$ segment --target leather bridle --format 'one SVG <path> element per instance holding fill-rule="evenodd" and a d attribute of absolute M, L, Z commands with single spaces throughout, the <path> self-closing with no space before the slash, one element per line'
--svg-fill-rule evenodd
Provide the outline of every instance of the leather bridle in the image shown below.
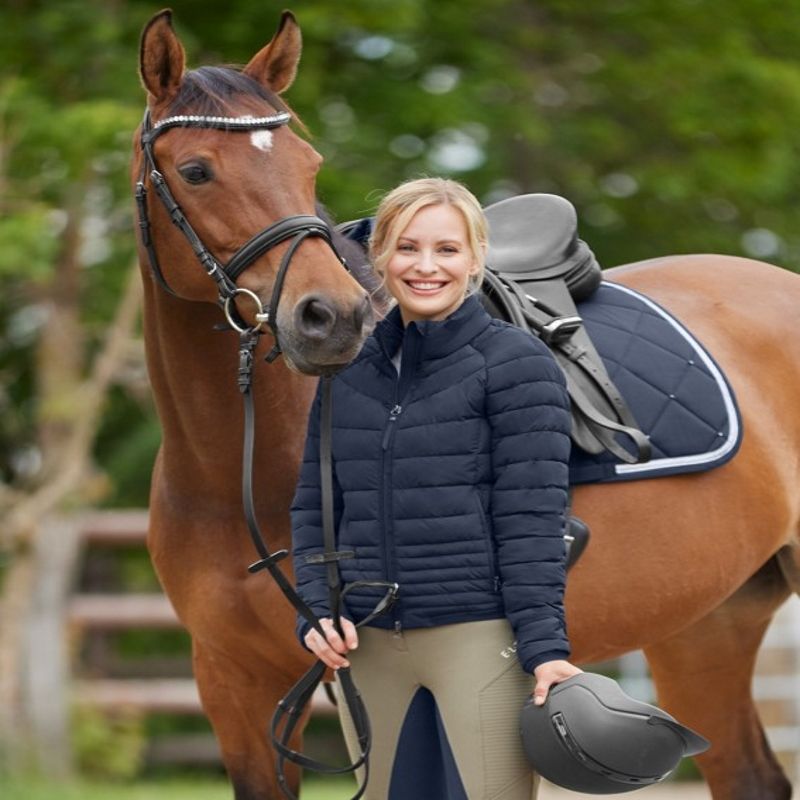
<path fill-rule="evenodd" d="M 266 322 L 276 341 L 266 360 L 271 363 L 281 352 L 277 324 L 277 311 L 288 266 L 300 245 L 310 236 L 322 238 L 349 272 L 347 265 L 336 250 L 329 225 L 316 215 L 291 215 L 267 227 L 241 246 L 224 266 L 203 243 L 178 204 L 156 162 L 153 145 L 158 136 L 175 127 L 247 131 L 278 128 L 290 122 L 290 113 L 282 112 L 266 117 L 233 117 L 190 115 L 170 116 L 152 124 L 148 108 L 141 127 L 142 164 L 135 191 L 141 239 L 154 279 L 168 293 L 179 296 L 169 285 L 161 270 L 151 235 L 145 180 L 149 173 L 150 181 L 171 219 L 185 237 L 203 269 L 217 284 L 219 302 L 231 327 L 239 334 L 238 385 L 244 401 L 244 435 L 242 485 L 243 506 L 248 529 L 259 559 L 247 569 L 252 573 L 267 570 L 296 611 L 325 639 L 320 620 L 299 595 L 277 564 L 289 555 L 287 549 L 271 552 L 257 522 L 253 493 L 253 459 L 255 444 L 255 411 L 252 392 L 254 353 Z M 290 748 L 289 742 L 326 673 L 326 665 L 318 659 L 279 703 L 270 724 L 270 736 L 277 755 L 276 762 L 278 782 L 286 797 L 296 800 L 285 775 L 285 761 L 326 774 L 350 773 L 363 766 L 364 778 L 352 800 L 358 800 L 366 790 L 371 739 L 368 714 L 347 667 L 338 669 L 339 685 L 354 727 L 360 753 L 348 766 L 332 766 L 312 759 Z M 321 392 L 320 472 L 323 552 L 312 558 L 326 567 L 331 615 L 339 635 L 342 600 L 349 590 L 361 588 L 386 590 L 372 613 L 358 624 L 362 625 L 388 610 L 397 598 L 398 584 L 371 581 L 355 582 L 342 589 L 337 562 L 354 554 L 336 550 L 333 505 L 331 439 L 332 429 L 331 377 L 323 377 Z M 265 308 L 256 294 L 235 284 L 240 274 L 258 258 L 278 244 L 291 239 L 277 272 L 269 305 Z M 255 326 L 248 326 L 239 316 L 232 301 L 242 293 L 256 305 Z"/>
<path fill-rule="evenodd" d="M 273 361 L 280 353 L 277 323 L 277 311 L 286 274 L 292 258 L 303 241 L 310 237 L 321 237 L 331 248 L 339 261 L 348 268 L 336 249 L 329 225 L 318 216 L 301 214 L 288 216 L 263 229 L 240 247 L 226 264 L 222 264 L 204 244 L 174 197 L 163 174 L 158 168 L 154 151 L 154 143 L 159 136 L 174 128 L 195 128 L 233 131 L 272 130 L 288 124 L 292 116 L 286 111 L 263 117 L 246 116 L 238 117 L 194 115 L 178 115 L 167 117 L 152 124 L 148 108 L 142 121 L 140 141 L 143 158 L 135 192 L 141 240 L 146 251 L 153 276 L 160 286 L 173 296 L 179 296 L 169 285 L 160 266 L 152 239 L 147 204 L 146 175 L 173 223 L 187 240 L 200 264 L 217 285 L 219 302 L 231 327 L 240 332 L 249 329 L 239 317 L 232 302 L 238 295 L 246 295 L 255 305 L 256 329 L 268 324 L 275 339 L 275 345 L 267 360 Z M 255 292 L 237 286 L 236 281 L 243 271 L 262 255 L 277 245 L 290 239 L 291 243 L 284 255 L 276 275 L 269 305 L 265 309 Z"/>

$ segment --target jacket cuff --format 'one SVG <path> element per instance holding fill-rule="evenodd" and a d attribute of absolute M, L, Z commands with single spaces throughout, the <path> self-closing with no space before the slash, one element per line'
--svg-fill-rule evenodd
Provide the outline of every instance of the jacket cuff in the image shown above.
<path fill-rule="evenodd" d="M 542 664 L 556 660 L 568 660 L 571 654 L 568 648 L 563 650 L 554 650 L 538 654 L 527 661 L 523 665 L 524 671 L 533 674 L 535 669 Z"/>

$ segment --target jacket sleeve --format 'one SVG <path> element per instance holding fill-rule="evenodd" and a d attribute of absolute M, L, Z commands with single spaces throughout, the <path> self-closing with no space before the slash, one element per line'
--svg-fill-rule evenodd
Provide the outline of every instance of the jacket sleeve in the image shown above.
<path fill-rule="evenodd" d="M 290 511 L 291 517 L 293 563 L 298 594 L 318 617 L 330 616 L 330 611 L 326 569 L 325 564 L 308 564 L 308 556 L 324 553 L 321 501 L 320 458 L 320 424 L 321 392 L 318 388 L 309 416 L 304 453 L 295 493 Z M 334 530 L 338 530 L 342 507 L 342 495 L 337 479 L 334 465 L 333 476 L 334 510 Z M 296 631 L 301 644 L 311 625 L 298 613 Z"/>
<path fill-rule="evenodd" d="M 491 431 L 493 482 L 491 493 L 491 517 L 505 609 L 516 636 L 518 657 L 524 670 L 530 672 L 546 661 L 569 657 L 570 651 L 565 626 L 563 600 L 566 575 L 564 533 L 568 492 L 568 464 L 570 449 L 570 424 L 569 401 L 563 372 L 543 343 L 522 331 L 507 328 L 498 331 L 505 343 L 487 361 L 487 410 Z"/>

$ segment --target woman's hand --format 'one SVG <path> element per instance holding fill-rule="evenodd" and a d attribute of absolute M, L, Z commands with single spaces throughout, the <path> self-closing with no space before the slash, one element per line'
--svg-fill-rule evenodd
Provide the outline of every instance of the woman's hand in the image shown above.
<path fill-rule="evenodd" d="M 358 637 L 356 629 L 353 623 L 344 617 L 340 617 L 341 628 L 344 635 L 344 640 L 335 629 L 331 618 L 320 618 L 320 623 L 327 638 L 323 638 L 313 627 L 304 637 L 304 641 L 309 650 L 329 667 L 335 670 L 350 665 L 345 656 L 348 651 L 358 647 Z"/>
<path fill-rule="evenodd" d="M 534 671 L 534 675 L 536 679 L 536 685 L 533 694 L 535 705 L 542 705 L 545 701 L 549 690 L 552 685 L 559 683 L 583 671 L 565 660 L 555 660 L 540 664 Z"/>

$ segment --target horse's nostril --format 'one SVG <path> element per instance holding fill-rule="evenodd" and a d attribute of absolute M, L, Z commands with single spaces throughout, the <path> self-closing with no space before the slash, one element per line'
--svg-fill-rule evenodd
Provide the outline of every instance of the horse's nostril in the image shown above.
<path fill-rule="evenodd" d="M 299 308 L 298 326 L 303 334 L 310 337 L 322 339 L 330 334 L 336 322 L 336 311 L 324 301 L 318 298 L 310 298 Z"/>

